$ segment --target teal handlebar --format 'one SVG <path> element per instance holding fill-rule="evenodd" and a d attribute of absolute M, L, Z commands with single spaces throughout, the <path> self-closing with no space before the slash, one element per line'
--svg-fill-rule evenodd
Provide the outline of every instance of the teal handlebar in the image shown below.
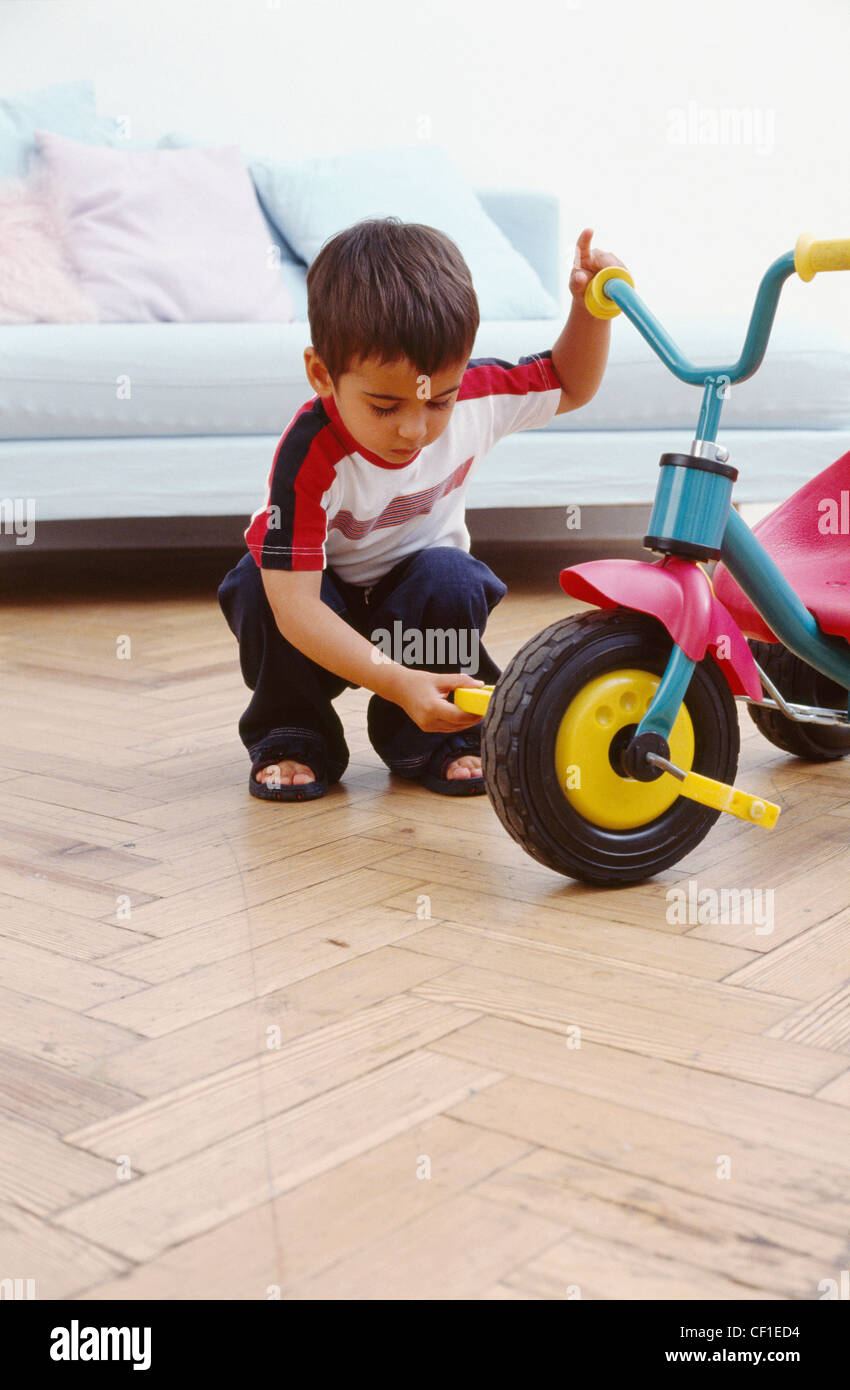
<path fill-rule="evenodd" d="M 745 380 L 755 373 L 763 359 L 772 327 L 780 293 L 785 280 L 796 271 L 793 250 L 775 260 L 765 273 L 758 289 L 743 348 L 738 361 L 730 365 L 699 367 L 689 361 L 656 318 L 652 314 L 628 282 L 619 278 L 612 278 L 605 283 L 602 292 L 622 310 L 673 374 L 685 383 L 703 386 L 719 377 L 727 378 L 729 385 Z"/>

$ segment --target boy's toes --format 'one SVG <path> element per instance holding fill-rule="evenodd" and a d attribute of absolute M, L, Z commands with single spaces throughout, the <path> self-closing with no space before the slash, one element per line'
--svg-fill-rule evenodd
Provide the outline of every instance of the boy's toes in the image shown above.
<path fill-rule="evenodd" d="M 477 777 L 482 776 L 481 758 L 476 755 L 465 755 L 451 762 L 446 771 L 447 780 Z"/>
<path fill-rule="evenodd" d="M 286 760 L 278 764 L 269 765 L 255 774 L 255 780 L 263 784 L 272 783 L 277 786 L 302 785 L 315 781 L 315 776 L 312 770 L 307 766 L 291 760 Z"/>
<path fill-rule="evenodd" d="M 293 785 L 302 785 L 315 781 L 315 777 L 313 773 L 310 769 L 299 764 L 295 765 L 296 770 L 293 775 L 291 780 Z"/>

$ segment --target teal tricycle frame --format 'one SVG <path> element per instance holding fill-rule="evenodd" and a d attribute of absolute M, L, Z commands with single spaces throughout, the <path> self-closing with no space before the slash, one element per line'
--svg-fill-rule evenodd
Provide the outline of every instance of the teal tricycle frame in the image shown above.
<path fill-rule="evenodd" d="M 763 360 L 783 283 L 795 270 L 805 281 L 821 270 L 850 269 L 850 239 L 819 242 L 805 236 L 768 268 L 759 286 L 741 354 L 736 362 L 701 367 L 688 360 L 641 301 L 625 268 L 613 265 L 598 272 L 584 292 L 587 310 L 602 320 L 624 312 L 674 376 L 703 390 L 695 437 L 688 452 L 664 454 L 644 545 L 661 557 L 653 562 L 601 559 L 568 567 L 559 574 L 562 590 L 586 606 L 535 635 L 516 653 L 492 689 L 453 691 L 456 705 L 484 716 L 481 734 L 482 772 L 488 796 L 505 829 L 539 864 L 600 887 L 640 882 L 666 869 L 698 845 L 722 812 L 770 830 L 781 807 L 734 786 L 741 744 L 735 699 L 747 700 L 753 720 L 770 741 L 787 752 L 821 762 L 850 756 L 850 623 L 823 631 L 812 611 L 731 505 L 736 472 L 716 436 L 727 389 L 753 375 Z M 716 591 L 703 562 L 717 560 L 725 571 Z M 739 624 L 740 590 L 749 602 Z M 756 637 L 765 624 L 770 640 Z"/>
<path fill-rule="evenodd" d="M 767 346 L 782 286 L 797 268 L 794 250 L 772 262 L 759 286 L 741 355 L 735 363 L 701 367 L 689 362 L 626 279 L 609 278 L 599 290 L 627 316 L 673 374 L 685 383 L 704 387 L 691 460 L 705 458 L 707 469 L 675 465 L 689 456 L 664 455 L 646 543 L 675 554 L 677 543 L 698 559 L 701 539 L 707 555 L 717 543 L 724 565 L 780 642 L 807 664 L 850 692 L 850 647 L 846 641 L 824 634 L 791 585 L 731 504 L 731 484 L 737 474 L 723 465 L 728 455 L 715 444 L 726 388 L 750 378 L 760 366 Z M 650 732 L 668 739 L 687 691 L 696 664 L 676 642 L 653 700 L 637 728 L 635 738 Z M 713 493 L 707 490 L 716 477 L 720 480 Z"/>

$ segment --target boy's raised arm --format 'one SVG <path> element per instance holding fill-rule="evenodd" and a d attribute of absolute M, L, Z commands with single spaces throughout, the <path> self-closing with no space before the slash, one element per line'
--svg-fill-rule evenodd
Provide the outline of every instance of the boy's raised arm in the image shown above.
<path fill-rule="evenodd" d="M 584 305 L 584 294 L 587 286 L 598 271 L 608 266 L 623 264 L 615 255 L 592 248 L 593 229 L 585 228 L 579 236 L 569 286 L 572 302 L 570 314 L 564 329 L 551 350 L 552 366 L 562 386 L 562 397 L 556 415 L 578 408 L 592 400 L 601 382 L 607 361 L 610 342 L 610 324 L 591 315 Z"/>

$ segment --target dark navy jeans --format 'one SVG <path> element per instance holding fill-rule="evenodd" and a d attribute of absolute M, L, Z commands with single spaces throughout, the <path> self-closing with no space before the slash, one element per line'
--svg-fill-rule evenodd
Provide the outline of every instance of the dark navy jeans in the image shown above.
<path fill-rule="evenodd" d="M 329 783 L 340 780 L 350 758 L 341 723 L 332 703 L 345 689 L 357 687 L 313 662 L 284 638 L 278 628 L 263 587 L 260 570 L 248 552 L 219 586 L 218 599 L 228 623 L 238 640 L 242 675 L 253 695 L 239 722 L 239 733 L 251 759 L 253 773 L 285 756 L 313 767 L 318 758 L 326 764 Z M 492 685 L 501 673 L 480 642 L 489 613 L 504 596 L 507 588 L 484 563 L 456 547 L 433 547 L 406 557 L 370 588 L 347 584 L 330 568 L 322 573 L 321 599 L 359 633 L 379 645 L 387 641 L 375 633 L 422 633 L 422 651 L 411 645 L 401 659 L 391 647 L 389 655 L 414 668 L 444 672 L 461 670 L 457 661 L 433 660 L 434 656 L 457 655 L 436 639 L 428 650 L 429 632 L 453 632 L 462 657 L 476 652 L 479 666 L 470 673 Z M 454 734 L 423 732 L 399 706 L 373 694 L 368 706 L 367 727 L 371 744 L 387 766 L 401 776 L 415 779 L 442 745 L 456 754 L 479 751 L 480 724 Z"/>

